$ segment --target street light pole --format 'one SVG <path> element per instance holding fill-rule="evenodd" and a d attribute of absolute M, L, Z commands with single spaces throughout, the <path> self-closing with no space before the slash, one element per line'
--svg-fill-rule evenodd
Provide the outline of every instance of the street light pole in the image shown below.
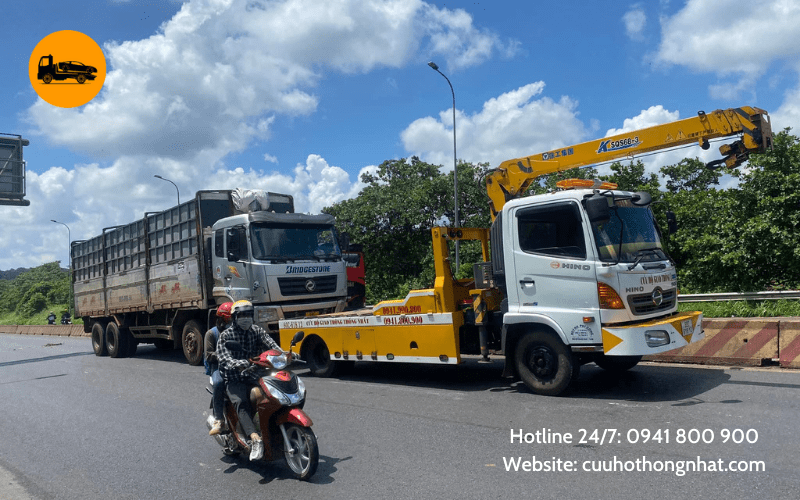
<path fill-rule="evenodd" d="M 68 312 L 71 318 L 72 300 L 72 282 L 73 278 L 72 274 L 73 272 L 72 268 L 71 253 L 71 232 L 69 226 L 65 223 L 54 220 L 50 221 L 56 223 L 63 225 L 67 228 L 68 232 L 68 241 L 69 263 L 69 278 L 70 282 L 69 287 Z"/>
<path fill-rule="evenodd" d="M 154 175 L 154 177 L 172 183 L 174 187 L 175 186 L 177 193 L 178 205 L 180 205 L 180 194 L 178 186 L 172 181 L 163 177 L 159 175 Z"/>
<path fill-rule="evenodd" d="M 453 128 L 454 172 L 454 227 L 460 227 L 458 205 L 458 192 L 457 169 L 456 136 L 456 109 L 454 89 L 449 79 L 440 71 L 438 66 L 432 61 L 427 64 L 442 76 L 444 77 L 450 87 L 453 101 Z M 457 273 L 460 266 L 459 249 L 459 243 L 458 239 L 455 243 L 455 272 Z"/>

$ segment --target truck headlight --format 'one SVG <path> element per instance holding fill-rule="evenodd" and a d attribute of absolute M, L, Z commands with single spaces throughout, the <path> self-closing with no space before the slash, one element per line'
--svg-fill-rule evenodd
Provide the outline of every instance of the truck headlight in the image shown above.
<path fill-rule="evenodd" d="M 259 323 L 273 323 L 279 321 L 279 314 L 277 308 L 271 307 L 256 307 L 256 321 Z"/>
<path fill-rule="evenodd" d="M 670 342 L 670 338 L 668 332 L 663 330 L 648 330 L 644 333 L 646 342 L 649 347 L 653 348 L 669 344 Z"/>

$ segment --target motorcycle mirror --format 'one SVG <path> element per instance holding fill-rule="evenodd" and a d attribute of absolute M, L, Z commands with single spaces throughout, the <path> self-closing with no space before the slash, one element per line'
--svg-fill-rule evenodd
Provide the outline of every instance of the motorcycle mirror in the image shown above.
<path fill-rule="evenodd" d="M 298 331 L 294 336 L 292 339 L 291 344 L 293 346 L 302 341 L 305 335 L 303 331 Z"/>

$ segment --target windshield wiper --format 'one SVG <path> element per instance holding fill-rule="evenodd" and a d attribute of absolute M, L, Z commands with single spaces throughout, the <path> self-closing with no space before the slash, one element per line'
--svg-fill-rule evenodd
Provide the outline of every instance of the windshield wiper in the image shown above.
<path fill-rule="evenodd" d="M 628 271 L 632 271 L 641 261 L 646 253 L 651 253 L 655 254 L 657 258 L 661 258 L 658 254 L 659 249 L 657 246 L 652 248 L 640 249 L 635 252 L 636 257 L 632 264 L 628 265 Z"/>

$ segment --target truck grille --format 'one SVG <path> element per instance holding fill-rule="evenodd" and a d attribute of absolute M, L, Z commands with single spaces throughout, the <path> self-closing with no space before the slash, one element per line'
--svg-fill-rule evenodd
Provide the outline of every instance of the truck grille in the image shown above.
<path fill-rule="evenodd" d="M 277 278 L 282 296 L 291 296 L 335 293 L 337 286 L 337 275 L 324 276 L 309 278 L 294 277 L 290 278 Z"/>
<path fill-rule="evenodd" d="M 634 315 L 645 315 L 668 310 L 675 306 L 676 298 L 676 288 L 669 290 L 662 290 L 662 301 L 658 306 L 653 298 L 653 293 L 634 295 L 628 296 L 628 302 L 631 310 Z"/>

